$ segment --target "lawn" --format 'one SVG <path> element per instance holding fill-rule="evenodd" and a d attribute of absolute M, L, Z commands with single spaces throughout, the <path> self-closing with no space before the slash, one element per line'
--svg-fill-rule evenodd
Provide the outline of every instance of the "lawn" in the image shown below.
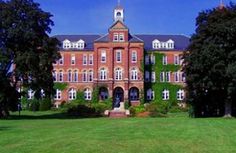
<path fill-rule="evenodd" d="M 59 114 L 52 114 L 53 112 L 36 112 L 38 113 L 23 112 L 24 117 L 20 118 L 14 117 L 10 120 L 0 120 L 0 152 L 3 153 L 84 153 L 236 153 L 236 119 L 211 118 L 197 119 L 188 118 L 186 114 L 180 114 L 172 115 L 167 118 L 138 118 L 116 119 L 105 118 L 85 119 L 68 119 L 63 117 Z"/>

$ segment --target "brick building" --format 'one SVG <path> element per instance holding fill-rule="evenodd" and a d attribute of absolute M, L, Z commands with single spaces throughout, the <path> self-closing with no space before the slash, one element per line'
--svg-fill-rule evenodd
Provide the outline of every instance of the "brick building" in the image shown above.
<path fill-rule="evenodd" d="M 55 82 L 68 84 L 64 90 L 57 89 L 55 97 L 56 105 L 63 101 L 69 101 L 75 99 L 77 91 L 83 91 L 85 100 L 91 100 L 93 90 L 98 87 L 99 91 L 99 97 L 101 101 L 109 97 L 116 98 L 123 102 L 128 101 L 133 105 L 140 104 L 140 97 L 143 95 L 146 100 L 150 101 L 155 100 L 156 95 L 162 96 L 162 100 L 166 100 L 170 99 L 170 91 L 166 88 L 162 88 L 160 92 L 154 90 L 151 86 L 157 86 L 163 84 L 176 84 L 181 86 L 176 93 L 175 99 L 181 101 L 184 97 L 184 92 L 181 88 L 184 83 L 184 75 L 181 71 L 181 55 L 186 48 L 189 42 L 189 38 L 182 35 L 141 35 L 131 34 L 128 27 L 124 24 L 124 10 L 121 6 L 117 6 L 114 10 L 114 22 L 108 30 L 108 33 L 104 35 L 60 35 L 54 36 L 63 43 L 59 52 L 60 52 L 62 58 L 55 64 L 53 73 Z M 165 66 L 159 71 L 157 63 L 160 63 Z M 169 71 L 168 67 L 175 67 Z"/>

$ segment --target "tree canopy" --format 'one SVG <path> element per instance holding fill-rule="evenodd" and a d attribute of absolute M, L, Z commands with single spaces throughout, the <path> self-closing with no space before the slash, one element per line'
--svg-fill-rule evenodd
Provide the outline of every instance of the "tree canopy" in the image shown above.
<path fill-rule="evenodd" d="M 53 89 L 53 78 L 52 76 L 53 64 L 60 56 L 57 51 L 58 51 L 59 41 L 56 39 L 49 36 L 53 22 L 51 19 L 52 15 L 49 13 L 43 11 L 38 3 L 33 2 L 33 0 L 9 0 L 9 1 L 0 1 L 1 11 L 0 16 L 1 22 L 0 33 L 1 37 L 0 52 L 0 83 L 1 87 L 0 92 L 0 117 L 9 110 L 13 110 L 18 102 L 19 97 L 22 93 L 18 93 L 19 86 L 35 91 L 35 98 L 42 98 L 42 89 L 46 98 L 51 98 L 54 92 Z"/>
<path fill-rule="evenodd" d="M 231 116 L 232 110 L 235 114 L 236 98 L 236 5 L 232 3 L 230 5 L 200 12 L 196 20 L 196 32 L 192 35 L 190 45 L 184 55 L 185 64 L 184 69 L 186 73 L 187 91 L 188 91 L 187 100 L 193 107 L 193 115 L 198 116 Z"/>

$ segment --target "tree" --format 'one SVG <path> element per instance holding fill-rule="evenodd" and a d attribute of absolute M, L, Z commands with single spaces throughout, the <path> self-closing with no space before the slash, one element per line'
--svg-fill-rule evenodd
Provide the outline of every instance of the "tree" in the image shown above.
<path fill-rule="evenodd" d="M 200 12 L 196 20 L 196 33 L 192 35 L 190 44 L 187 51 L 184 54 L 184 69 L 186 73 L 186 80 L 188 93 L 187 97 L 187 101 L 193 106 L 193 112 L 195 116 L 231 116 L 232 111 L 232 107 L 236 99 L 236 42 L 235 44 L 236 36 L 236 5 L 232 3 L 226 7 L 215 8 L 207 11 Z"/>
<path fill-rule="evenodd" d="M 8 106 L 12 104 L 17 104 L 20 94 L 16 94 L 19 87 L 19 82 L 21 82 L 22 86 L 35 91 L 35 97 L 38 99 L 42 98 L 41 90 L 43 90 L 46 98 L 51 98 L 54 92 L 53 87 L 53 78 L 52 76 L 53 64 L 60 56 L 57 51 L 58 51 L 59 42 L 57 39 L 49 37 L 48 35 L 51 31 L 51 26 L 53 26 L 53 22 L 50 18 L 53 16 L 51 14 L 40 9 L 38 3 L 33 2 L 33 0 L 12 0 L 8 1 L 0 1 L 1 11 L 0 15 L 1 23 L 0 31 L 1 39 L 0 62 L 0 73 L 1 77 L 0 81 L 1 87 L 5 88 L 10 90 L 0 90 L 0 112 L 4 111 L 13 110 Z M 14 95 L 14 99 L 8 96 Z M 4 113 L 0 113 L 0 118 L 2 115 Z"/>

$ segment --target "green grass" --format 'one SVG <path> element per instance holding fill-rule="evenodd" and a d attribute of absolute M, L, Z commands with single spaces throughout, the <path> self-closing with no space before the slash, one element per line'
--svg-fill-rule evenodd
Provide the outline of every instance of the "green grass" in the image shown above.
<path fill-rule="evenodd" d="M 186 114 L 172 114 L 167 118 L 138 118 L 116 119 L 105 118 L 85 119 L 68 119 L 59 114 L 52 114 L 53 112 L 39 112 L 35 113 L 27 112 L 23 112 L 24 117 L 20 118 L 15 116 L 9 120 L 0 120 L 0 152 L 3 153 L 73 153 L 236 153 L 236 120 L 234 119 L 213 118 L 195 119 L 188 118 Z"/>

